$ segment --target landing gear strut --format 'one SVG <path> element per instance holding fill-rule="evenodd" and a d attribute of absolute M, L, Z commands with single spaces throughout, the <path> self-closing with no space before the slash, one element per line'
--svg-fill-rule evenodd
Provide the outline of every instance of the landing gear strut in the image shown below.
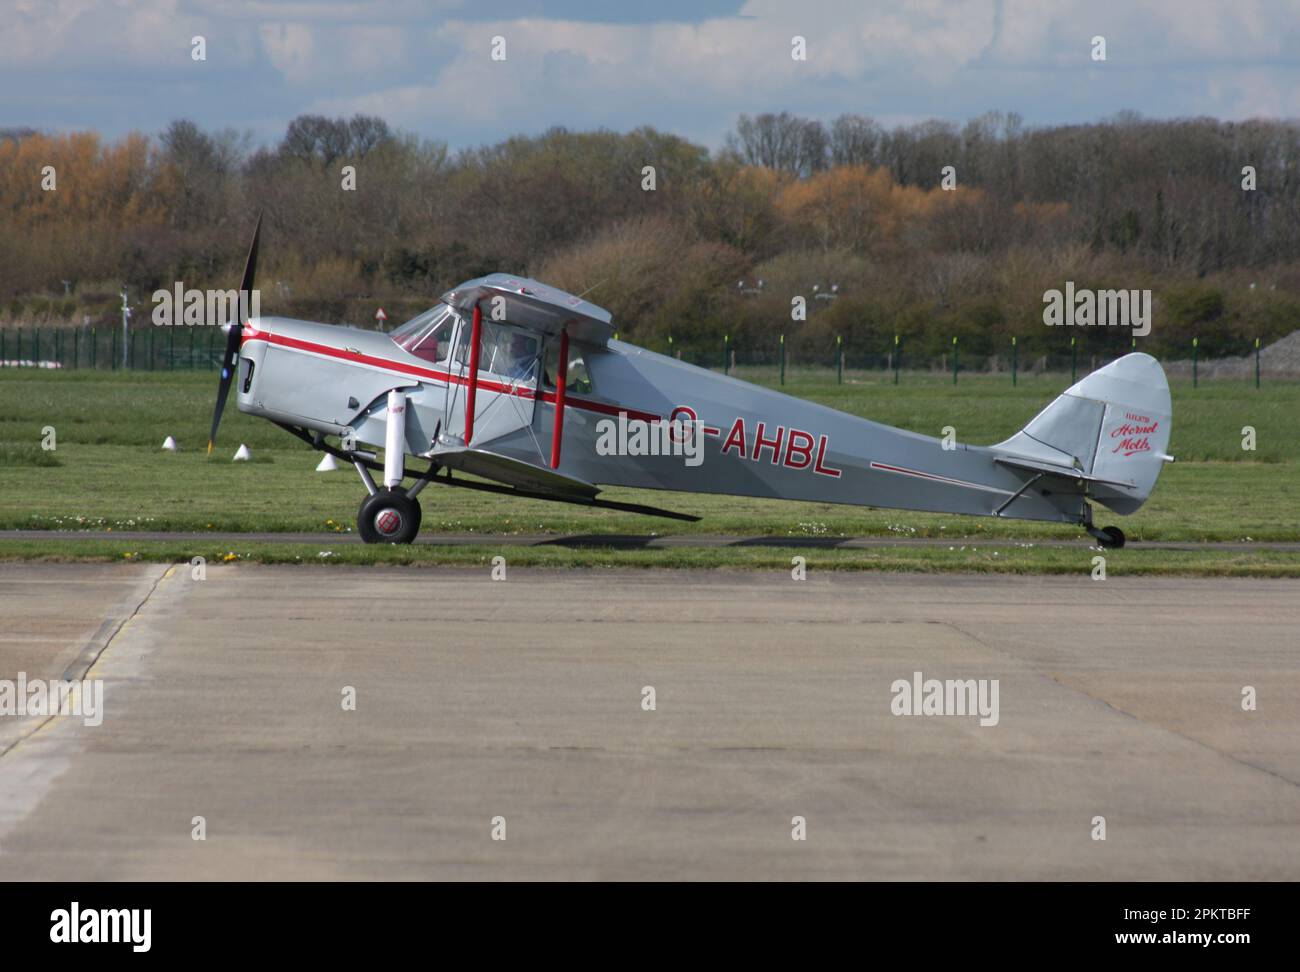
<path fill-rule="evenodd" d="M 389 392 L 387 405 L 384 474 L 383 488 L 376 485 L 365 462 L 354 457 L 354 463 L 368 494 L 360 506 L 357 522 L 358 534 L 365 543 L 409 544 L 414 540 L 421 526 L 422 512 L 416 496 L 427 483 L 435 468 L 432 464 L 425 475 L 419 478 L 409 492 L 400 485 L 404 475 L 406 397 L 400 390 Z"/>

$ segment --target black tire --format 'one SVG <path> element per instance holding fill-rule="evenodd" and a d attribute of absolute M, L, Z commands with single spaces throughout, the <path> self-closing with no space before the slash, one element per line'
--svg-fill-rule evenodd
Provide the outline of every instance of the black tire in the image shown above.
<path fill-rule="evenodd" d="M 422 507 L 417 498 L 410 497 L 406 497 L 414 509 L 414 522 L 412 542 L 418 534 L 422 524 Z M 405 487 L 399 486 L 392 490 L 405 495 L 407 491 Z"/>
<path fill-rule="evenodd" d="M 418 501 L 407 496 L 402 486 L 391 489 L 381 489 L 376 494 L 366 496 L 360 507 L 357 520 L 358 533 L 364 543 L 412 543 L 418 533 L 422 519 L 422 512 Z"/>
<path fill-rule="evenodd" d="M 1113 526 L 1107 526 L 1099 531 L 1101 535 L 1097 537 L 1100 546 L 1104 548 L 1113 549 L 1118 549 L 1124 547 L 1126 540 L 1124 533 L 1120 528 Z"/>

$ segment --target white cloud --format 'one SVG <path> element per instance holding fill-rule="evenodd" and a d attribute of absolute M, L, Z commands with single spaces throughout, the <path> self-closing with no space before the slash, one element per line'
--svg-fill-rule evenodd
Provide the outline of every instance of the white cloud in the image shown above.
<path fill-rule="evenodd" d="M 264 50 L 271 63 L 289 83 L 303 83 L 309 80 L 318 68 L 314 57 L 316 46 L 313 28 L 304 23 L 263 23 L 259 28 L 259 35 Z"/>
<path fill-rule="evenodd" d="M 79 66 L 94 65 L 128 67 L 138 64 L 178 63 L 189 58 L 190 38 L 205 21 L 180 12 L 177 0 L 146 0 L 131 4 L 107 4 L 93 0 L 16 0 L 8 10 L 0 10 L 4 25 L 0 33 L 0 68 L 8 70 L 37 67 L 52 67 L 73 61 Z"/>
<path fill-rule="evenodd" d="M 1066 0 L 1047 7 L 1039 0 L 1003 0 L 1000 35 L 992 55 L 1003 65 L 1077 65 L 1089 59 L 1091 37 L 1099 35 L 1107 39 L 1108 64 L 1143 67 L 1172 64 L 1262 60 L 1288 56 L 1295 61 L 1300 30 L 1300 0 L 1153 0 L 1140 4 L 1086 0 Z"/>
<path fill-rule="evenodd" d="M 953 93 L 966 100 L 981 83 L 991 96 L 986 108 L 1011 106 L 1023 96 L 1024 73 L 998 87 L 997 72 L 1039 72 L 1032 93 L 1089 81 L 1094 92 L 1105 88 L 1105 69 L 1120 71 L 1196 61 L 1214 63 L 1278 57 L 1300 18 L 1299 0 L 1271 4 L 1250 0 L 1229 5 L 1210 0 L 1158 0 L 1152 5 L 1072 0 L 1053 6 L 1037 0 L 903 0 L 867 5 L 849 0 L 789 4 L 780 0 L 749 0 L 738 15 L 691 24 L 611 24 L 533 19 L 494 22 L 449 21 L 436 34 L 453 52 L 450 61 L 426 84 L 321 101 L 336 110 L 397 111 L 399 123 L 422 128 L 450 121 L 476 127 L 540 117 L 577 126 L 641 120 L 646 109 L 716 105 L 725 127 L 738 112 L 788 107 L 823 116 L 853 107 L 851 91 L 858 93 L 857 110 L 886 115 L 897 92 Z M 1251 76 L 1248 97 L 1257 105 L 1289 104 L 1289 77 L 1265 71 Z M 1101 67 L 1090 60 L 1091 37 L 1107 36 L 1109 61 Z M 508 60 L 496 63 L 489 58 L 490 38 L 497 33 L 507 39 Z M 807 38 L 808 60 L 801 63 L 790 58 L 791 37 Z M 939 97 L 929 113 L 942 115 L 949 106 Z M 1106 115 L 1126 105 L 1114 104 L 1098 111 Z M 1230 103 L 1244 105 L 1245 93 Z M 1126 107 L 1147 107 L 1137 99 Z"/>
<path fill-rule="evenodd" d="M 580 125 L 593 112 L 601 123 L 633 114 L 635 109 L 655 105 L 694 105 L 725 101 L 735 110 L 762 110 L 763 103 L 781 102 L 808 85 L 855 82 L 884 74 L 909 72 L 924 84 L 935 85 L 981 56 L 993 37 L 993 2 L 989 0 L 955 7 L 932 3 L 900 3 L 895 11 L 867 13 L 856 3 L 813 5 L 801 12 L 779 4 L 750 2 L 737 17 L 713 19 L 699 24 L 608 24 L 537 19 L 496 22 L 451 21 L 441 26 L 436 35 L 455 53 L 428 85 L 398 85 L 390 90 L 321 100 L 316 107 L 340 112 L 385 110 L 406 125 L 424 127 L 439 118 L 475 122 L 554 116 L 557 105 L 572 105 Z M 491 60 L 491 38 L 499 35 L 506 39 L 506 60 Z M 791 58 L 793 36 L 807 38 L 807 61 Z"/>
<path fill-rule="evenodd" d="M 111 71 L 127 83 L 165 71 L 196 83 L 166 88 L 136 105 L 100 85 L 84 93 L 86 107 L 117 96 L 123 116 L 140 113 L 139 127 L 154 128 L 168 115 L 242 117 L 251 99 L 264 114 L 256 123 L 272 130 L 302 110 L 375 113 L 400 126 L 461 143 L 563 124 L 577 128 L 653 124 L 715 145 L 740 112 L 787 110 L 825 118 L 851 110 L 885 119 L 924 116 L 965 118 L 999 107 L 1045 122 L 1101 117 L 1129 107 L 1145 114 L 1295 115 L 1300 64 L 1300 0 L 1055 0 L 799 0 L 748 0 L 737 14 L 693 22 L 613 23 L 542 18 L 475 20 L 481 9 L 469 1 L 259 0 L 0 0 L 10 8 L 0 40 L 0 75 L 76 79 L 82 70 Z M 188 39 L 196 33 L 208 38 L 208 71 L 194 74 Z M 1100 66 L 1089 59 L 1090 39 L 1098 33 L 1107 38 L 1108 61 Z M 491 37 L 507 37 L 507 61 L 491 60 Z M 807 38 L 807 62 L 789 57 L 793 35 Z M 75 84 L 59 91 L 58 106 L 76 105 Z M 104 115 L 87 107 L 88 125 Z"/>

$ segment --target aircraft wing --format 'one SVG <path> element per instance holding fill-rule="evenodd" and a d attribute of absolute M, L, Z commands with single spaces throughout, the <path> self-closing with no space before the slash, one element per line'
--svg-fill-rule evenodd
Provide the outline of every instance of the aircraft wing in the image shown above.
<path fill-rule="evenodd" d="M 1076 480 L 1127 489 L 1136 489 L 1136 484 L 1129 482 L 1106 479 L 1089 475 L 1077 469 L 1040 460 L 1004 454 L 994 456 L 994 462 L 1018 469 L 1070 480 Z"/>
<path fill-rule="evenodd" d="M 551 470 L 480 449 L 468 448 L 452 443 L 441 443 L 423 456 L 438 466 L 457 470 L 494 481 L 487 484 L 469 480 L 447 480 L 445 484 L 509 495 L 556 501 L 612 510 L 664 517 L 687 522 L 697 522 L 700 517 L 646 505 L 597 499 L 598 487 L 584 481 L 557 473 Z"/>
<path fill-rule="evenodd" d="M 504 300 L 504 319 L 508 322 L 553 336 L 565 328 L 572 339 L 604 347 L 614 332 L 610 312 L 578 297 L 528 278 L 496 273 L 466 282 L 443 295 L 442 300 L 462 312 L 469 312 L 479 301 L 485 301 L 483 309 L 486 316 L 490 316 L 494 297 Z"/>
<path fill-rule="evenodd" d="M 546 468 L 485 450 L 454 444 L 440 443 L 424 455 L 440 466 L 478 476 L 534 493 L 543 493 L 575 498 L 591 499 L 600 491 L 597 487 L 582 480 L 567 476 Z"/>

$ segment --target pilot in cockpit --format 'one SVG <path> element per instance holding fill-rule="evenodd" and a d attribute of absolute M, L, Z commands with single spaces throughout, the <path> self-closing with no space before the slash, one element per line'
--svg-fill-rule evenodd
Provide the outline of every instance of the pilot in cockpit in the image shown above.
<path fill-rule="evenodd" d="M 512 334 L 506 349 L 504 364 L 498 372 L 512 379 L 524 379 L 532 377 L 537 359 L 537 339 L 529 335 L 517 332 Z"/>

